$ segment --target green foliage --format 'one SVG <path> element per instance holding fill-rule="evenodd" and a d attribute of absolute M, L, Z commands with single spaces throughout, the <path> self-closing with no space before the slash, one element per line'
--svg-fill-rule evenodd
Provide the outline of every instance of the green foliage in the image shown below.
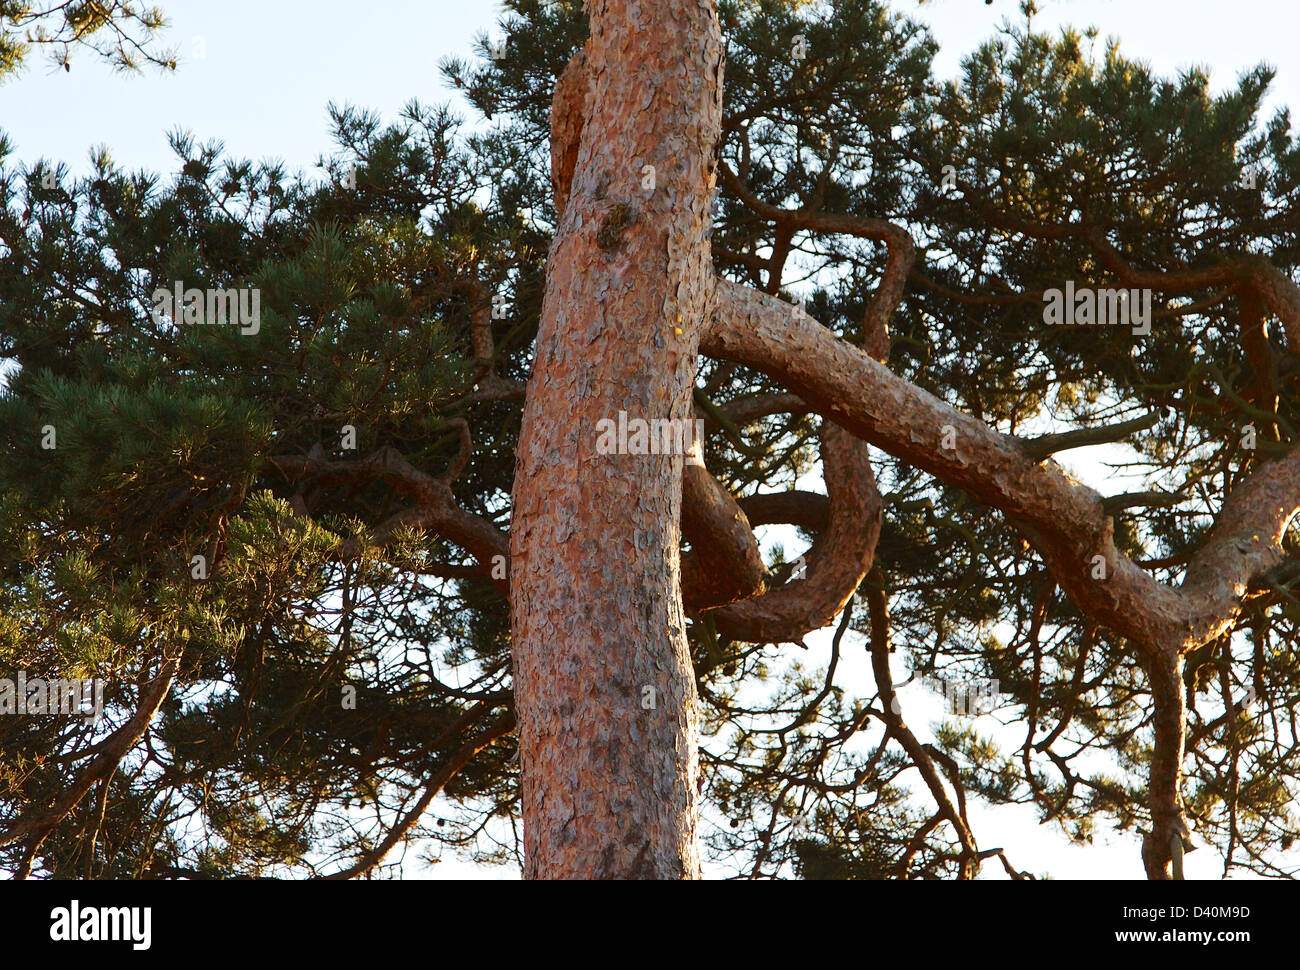
<path fill-rule="evenodd" d="M 69 782 L 65 758 L 125 723 L 164 657 L 181 657 L 179 682 L 102 796 L 103 821 L 91 837 L 89 800 L 54 829 L 33 862 L 40 875 L 231 877 L 331 872 L 369 850 L 483 723 L 511 708 L 508 608 L 465 550 L 409 514 L 421 486 L 378 460 L 391 455 L 448 486 L 461 509 L 506 529 L 522 398 L 536 333 L 553 212 L 547 131 L 552 85 L 587 31 L 578 0 L 509 0 L 502 21 L 506 56 L 443 64 L 445 77 L 489 123 L 466 134 L 450 110 L 411 104 L 391 125 L 357 108 L 330 106 L 337 148 L 317 181 L 235 158 L 176 134 L 174 176 L 121 172 L 105 153 L 83 180 L 44 160 L 24 169 L 0 138 L 0 673 L 103 677 L 108 685 L 105 723 L 91 727 L 54 717 L 0 718 L 0 827 L 51 801 Z M 891 370 L 1006 433 L 1029 435 L 1162 411 L 1161 422 L 1134 439 L 1130 470 L 1188 501 L 1117 515 L 1116 544 L 1172 582 L 1230 488 L 1266 456 L 1295 443 L 1300 367 L 1272 330 L 1253 357 L 1242 348 L 1237 294 L 1156 295 L 1160 320 L 1137 352 L 1126 328 L 1044 328 L 1040 293 L 1067 280 L 1110 286 L 1114 277 L 1084 237 L 1024 227 L 1088 226 L 1142 268 L 1200 267 L 1258 252 L 1289 273 L 1297 263 L 1295 198 L 1300 159 L 1287 114 L 1258 118 L 1271 73 L 1258 68 L 1218 97 L 1196 70 L 1167 80 L 1086 34 L 1043 35 L 1011 25 L 973 52 L 952 81 L 932 76 L 933 38 L 876 0 L 721 0 L 727 55 L 721 161 L 764 203 L 897 221 L 917 239 L 918 266 L 892 324 Z M 1075 841 L 1144 824 L 1151 723 L 1149 686 L 1132 645 L 1092 625 L 1050 581 L 1041 558 L 984 506 L 889 457 L 873 454 L 887 507 L 872 584 L 887 591 L 896 664 L 955 683 L 995 678 L 1022 742 L 950 721 L 935 729 L 935 745 L 972 801 L 1029 806 Z M 843 673 L 871 633 L 866 611 L 852 608 L 827 670 L 800 667 L 788 646 L 721 643 L 706 616 L 691 619 L 704 718 L 705 842 L 714 861 L 743 875 L 849 879 L 953 876 L 961 848 L 935 813 L 910 757 L 882 732 L 880 697 Z M 1189 671 L 1188 808 L 1200 839 L 1238 847 L 1234 864 L 1277 875 L 1298 824 L 1287 805 L 1300 773 L 1290 719 L 1299 684 L 1300 572 L 1290 568 L 1252 596 L 1236 630 Z M 816 319 L 853 342 L 885 258 L 877 243 L 846 236 L 786 238 L 723 187 L 712 243 L 720 273 L 773 292 L 797 280 Z M 706 464 L 737 496 L 787 489 L 816 466 L 816 422 L 805 414 L 775 414 L 736 428 L 712 416 L 775 385 L 748 370 L 703 360 L 698 381 L 709 419 Z M 517 861 L 517 765 L 501 737 L 457 774 L 411 837 L 482 860 Z M 155 319 L 153 292 L 183 286 L 258 290 L 258 332 Z M 0 3 L 0 76 L 13 59 L 17 7 Z M 22 845 L 0 846 L 0 868 L 18 867 Z M 1259 427 L 1258 450 L 1241 447 L 1241 425 Z M 769 254 L 789 244 L 783 271 L 770 273 Z M 794 36 L 807 40 L 808 58 L 790 58 Z M 82 35 L 112 28 L 92 16 Z M 1255 707 L 1232 707 L 1250 686 Z"/>
<path fill-rule="evenodd" d="M 45 49 L 54 64 L 70 71 L 73 51 L 78 48 L 88 48 L 121 71 L 139 71 L 141 63 L 149 63 L 164 69 L 175 70 L 176 61 L 174 52 L 157 49 L 156 36 L 167 24 L 158 7 L 147 8 L 127 0 L 85 0 L 63 3 L 32 3 L 25 0 L 0 0 L 0 83 L 21 71 L 29 54 L 36 48 Z"/>

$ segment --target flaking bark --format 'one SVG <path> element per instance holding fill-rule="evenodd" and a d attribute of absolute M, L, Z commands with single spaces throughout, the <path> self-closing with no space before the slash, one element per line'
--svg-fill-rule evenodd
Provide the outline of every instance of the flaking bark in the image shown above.
<path fill-rule="evenodd" d="M 713 277 L 706 233 L 721 115 L 721 40 L 714 4 L 651 0 L 596 0 L 588 5 L 591 31 L 577 76 L 560 83 L 555 111 L 562 128 L 555 141 L 557 209 L 562 213 L 549 255 L 546 290 L 520 435 L 513 504 L 511 605 L 527 876 L 533 878 L 696 878 L 700 872 L 697 838 L 697 702 L 679 589 L 679 552 L 682 455 L 598 455 L 597 424 L 618 414 L 693 421 L 692 394 L 699 336 L 708 312 Z M 571 179 L 566 170 L 574 130 L 580 131 Z M 580 122 L 571 115 L 579 102 L 587 106 Z"/>

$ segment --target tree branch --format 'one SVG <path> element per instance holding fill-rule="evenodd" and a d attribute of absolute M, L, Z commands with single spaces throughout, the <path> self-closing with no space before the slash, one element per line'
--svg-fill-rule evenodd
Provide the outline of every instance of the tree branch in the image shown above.
<path fill-rule="evenodd" d="M 73 784 L 54 803 L 48 810 L 21 818 L 0 834 L 0 847 L 25 838 L 30 840 L 26 855 L 29 861 L 55 826 L 70 814 L 79 802 L 95 784 L 111 776 L 127 753 L 143 735 L 153 717 L 165 699 L 179 669 L 180 659 L 164 659 L 157 674 L 143 686 L 136 709 L 126 723 L 112 733 L 100 747 L 99 753 Z"/>
<path fill-rule="evenodd" d="M 476 754 L 497 739 L 513 730 L 515 726 L 515 714 L 508 711 L 491 724 L 478 736 L 452 754 L 426 785 L 417 803 L 388 833 L 379 845 L 362 856 L 357 862 L 345 869 L 320 877 L 324 880 L 340 880 L 353 878 L 369 871 L 379 864 L 392 848 L 397 845 L 423 816 L 429 805 L 450 780 L 465 767 Z"/>
<path fill-rule="evenodd" d="M 821 452 L 829 499 L 828 525 L 807 554 L 804 575 L 757 597 L 720 608 L 713 613 L 718 633 L 730 639 L 755 643 L 797 642 L 809 632 L 827 626 L 841 611 L 871 567 L 881 526 L 883 503 L 876 488 L 865 445 L 840 428 L 824 420 L 821 432 Z"/>

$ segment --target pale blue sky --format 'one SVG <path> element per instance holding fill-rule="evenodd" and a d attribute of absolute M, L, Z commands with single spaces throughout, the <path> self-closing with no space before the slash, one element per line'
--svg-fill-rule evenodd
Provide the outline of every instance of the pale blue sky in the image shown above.
<path fill-rule="evenodd" d="M 71 73 L 55 69 L 38 57 L 21 77 L 0 86 L 0 126 L 16 144 L 16 157 L 27 164 L 41 157 L 69 163 L 83 173 L 91 146 L 107 145 L 119 166 L 169 172 L 174 168 L 165 133 L 180 126 L 202 140 L 221 139 L 232 157 L 284 160 L 291 169 L 310 170 L 319 154 L 330 150 L 325 105 L 332 100 L 375 110 L 390 120 L 413 96 L 430 104 L 451 100 L 437 67 L 444 55 L 470 56 L 475 33 L 494 29 L 500 5 L 493 0 L 372 0 L 368 3 L 158 0 L 169 20 L 168 42 L 180 48 L 181 67 L 173 74 L 119 75 L 85 51 L 74 55 Z M 1293 0 L 1040 0 L 1039 28 L 1067 22 L 1121 36 L 1126 53 L 1149 60 L 1158 71 L 1169 73 L 1196 63 L 1210 67 L 1217 88 L 1233 81 L 1239 73 L 1263 60 L 1279 68 L 1271 103 L 1300 105 L 1300 62 L 1293 56 L 1298 17 Z M 1017 865 L 1059 876 L 1143 878 L 1133 838 L 1078 850 L 1035 823 L 1032 810 L 975 810 L 972 819 L 982 846 L 1005 845 Z M 950 76 L 961 57 L 1009 15 L 1019 21 L 1018 0 L 935 0 L 920 7 L 915 0 L 897 0 L 895 8 L 930 24 L 942 46 L 936 72 Z M 940 700 L 916 686 L 902 693 L 910 723 L 920 728 L 938 716 Z M 1188 876 L 1216 878 L 1222 861 L 1203 850 L 1187 857 Z M 489 876 L 512 873 L 477 870 L 449 860 L 434 875 Z M 814 666 L 825 662 L 827 636 L 815 636 L 804 662 Z M 1082 479 L 1104 491 L 1092 465 L 1076 457 L 1069 463 Z M 844 674 L 871 683 L 864 664 Z M 899 660 L 894 676 L 905 676 Z"/>
<path fill-rule="evenodd" d="M 167 170 L 172 165 L 165 132 L 178 126 L 192 130 L 199 139 L 221 138 L 235 157 L 282 158 L 292 167 L 310 168 L 328 144 L 325 105 L 332 99 L 374 109 L 390 119 L 412 96 L 433 104 L 451 99 L 436 66 L 445 54 L 469 56 L 475 32 L 493 29 L 501 5 L 494 0 L 375 0 L 362 4 L 323 0 L 267 3 L 263 0 L 159 0 L 171 23 L 168 42 L 178 47 L 183 65 L 173 74 L 118 75 L 87 52 L 75 53 L 71 72 L 56 70 L 38 57 L 21 77 L 0 86 L 0 126 L 17 144 L 17 157 L 27 162 L 42 156 L 65 161 L 84 171 L 90 146 L 107 143 L 119 165 Z M 1290 0 L 1041 0 L 1041 25 L 1069 22 L 1122 36 L 1125 49 L 1167 72 L 1196 63 L 1210 65 L 1218 82 L 1228 82 L 1261 59 L 1279 67 L 1275 100 L 1300 106 L 1300 64 L 1293 55 L 1297 14 Z M 1018 0 L 935 0 L 922 6 L 914 0 L 896 0 L 895 8 L 930 23 L 942 46 L 937 71 L 950 75 L 961 56 L 1008 14 L 1019 20 Z"/>

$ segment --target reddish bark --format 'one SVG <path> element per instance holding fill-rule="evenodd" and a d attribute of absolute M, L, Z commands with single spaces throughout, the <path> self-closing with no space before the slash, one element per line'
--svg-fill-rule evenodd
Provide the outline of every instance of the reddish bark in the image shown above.
<path fill-rule="evenodd" d="M 914 271 L 915 249 L 905 231 L 885 221 L 820 212 L 821 201 L 790 212 L 762 202 L 730 171 L 727 184 L 748 208 L 776 225 L 777 246 L 766 268 L 768 291 L 779 291 L 783 248 L 796 232 L 849 233 L 887 245 L 887 265 L 863 321 L 864 354 L 772 296 L 711 278 L 705 232 L 720 114 L 721 43 L 712 0 L 682 5 L 663 0 L 590 0 L 591 38 L 557 85 L 552 118 L 553 180 L 560 223 L 552 247 L 534 372 L 528 388 L 515 482 L 511 589 L 528 876 L 695 876 L 695 694 L 684 636 L 678 553 L 683 465 L 680 455 L 600 455 L 595 448 L 597 422 L 624 410 L 643 418 L 689 418 L 697 352 L 761 370 L 795 393 L 733 404 L 732 421 L 804 407 L 997 509 L 1034 544 L 1058 583 L 1088 616 L 1132 640 L 1148 672 L 1155 708 L 1150 803 L 1154 826 L 1144 857 L 1151 878 L 1169 877 L 1173 842 L 1186 836 L 1179 788 L 1185 729 L 1180 675 L 1185 654 L 1231 627 L 1250 583 L 1282 561 L 1281 537 L 1300 507 L 1300 451 L 1262 466 L 1232 495 L 1178 588 L 1160 583 L 1115 547 L 1113 508 L 1047 458 L 1052 448 L 1000 434 L 887 371 L 887 323 Z M 830 502 L 797 496 L 732 499 L 700 466 L 687 471 L 692 552 L 692 606 L 716 609 L 720 633 L 755 640 L 779 639 L 827 623 L 870 566 L 880 510 L 863 447 L 845 442 L 840 470 L 827 461 Z M 1213 285 L 1240 287 L 1280 320 L 1292 346 L 1300 345 L 1300 289 L 1260 259 L 1174 273 L 1148 273 L 1132 267 L 1101 234 L 1082 226 L 1023 224 L 990 212 L 991 224 L 1033 237 L 1081 239 L 1122 282 L 1181 292 Z M 815 581 L 766 590 L 749 527 L 776 514 L 826 527 Z M 639 691 L 654 688 L 654 711 L 641 708 Z M 642 186 L 647 166 L 653 166 L 654 188 Z"/>
<path fill-rule="evenodd" d="M 697 701 L 678 584 L 682 456 L 598 454 L 598 422 L 623 412 L 646 419 L 693 419 L 692 393 L 699 338 L 708 311 L 713 276 L 706 234 L 721 116 L 722 46 L 714 3 L 661 0 L 593 0 L 588 6 L 591 32 L 583 53 L 585 84 L 571 75 L 557 94 L 556 189 L 562 213 L 549 256 L 547 285 L 520 435 L 513 504 L 511 603 L 527 876 L 534 878 L 696 878 L 700 870 L 697 841 Z M 563 142 L 579 131 L 576 154 Z"/>
<path fill-rule="evenodd" d="M 1004 512 L 1012 524 L 1037 547 L 1061 587 L 1093 619 L 1128 637 L 1142 654 L 1153 699 L 1154 749 L 1148 798 L 1154 826 L 1142 853 L 1150 879 L 1170 878 L 1174 845 L 1187 837 L 1180 790 L 1185 728 L 1181 673 L 1186 654 L 1228 631 L 1239 613 L 1251 582 L 1285 560 L 1281 539 L 1300 510 L 1300 448 L 1260 466 L 1229 497 L 1204 543 L 1189 560 L 1183 583 L 1175 588 L 1158 582 L 1114 547 L 1112 518 L 1099 494 L 1069 479 L 1056 463 L 1038 460 L 1031 443 L 1003 435 L 913 386 L 783 302 L 736 284 L 719 281 L 715 294 L 715 316 L 701 343 L 703 352 L 761 370 L 791 389 L 816 410 L 863 438 Z M 1293 305 L 1275 312 L 1300 318 Z M 945 429 L 951 432 L 951 447 L 944 447 Z"/>

